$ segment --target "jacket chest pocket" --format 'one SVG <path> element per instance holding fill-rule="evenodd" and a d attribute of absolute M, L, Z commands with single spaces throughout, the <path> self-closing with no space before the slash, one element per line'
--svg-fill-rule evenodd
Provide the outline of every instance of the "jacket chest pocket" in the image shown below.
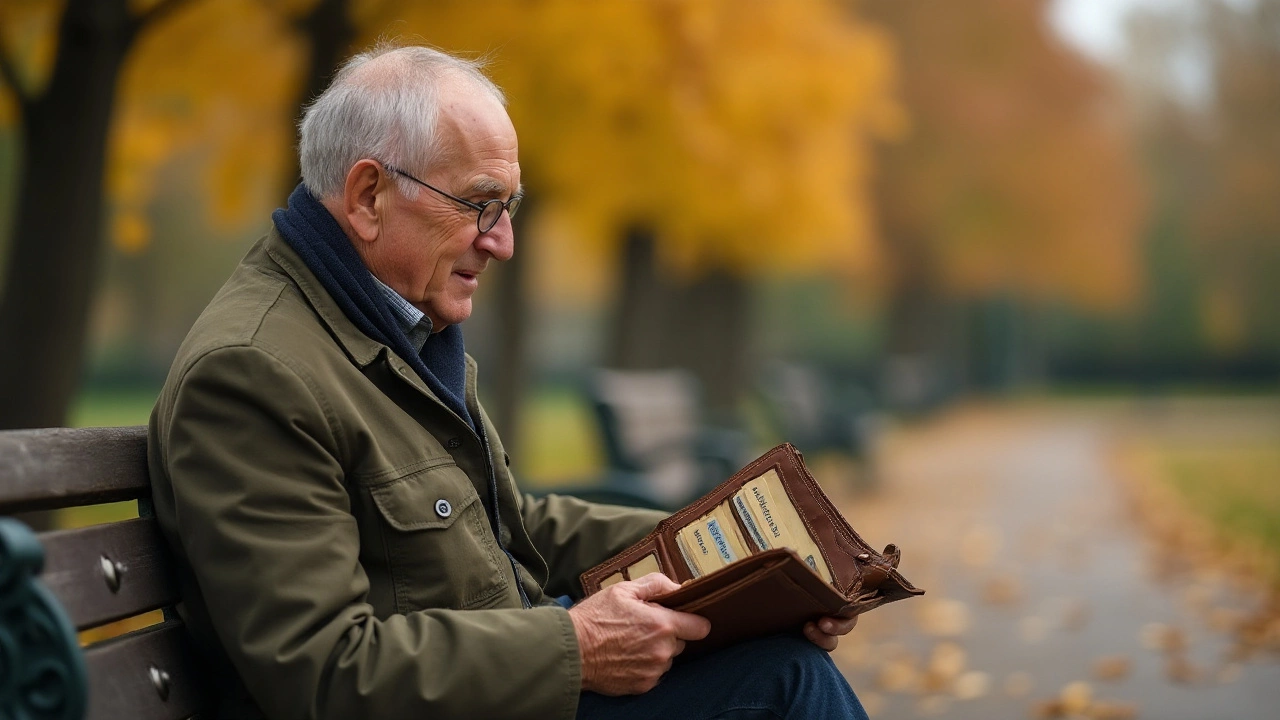
<path fill-rule="evenodd" d="M 489 605 L 508 588 L 503 557 L 492 536 L 482 503 L 466 474 L 454 464 L 442 464 L 421 469 L 390 481 L 369 487 L 385 544 L 388 569 L 394 587 L 397 611 L 406 612 L 427 608 L 447 608 L 462 609 Z"/>

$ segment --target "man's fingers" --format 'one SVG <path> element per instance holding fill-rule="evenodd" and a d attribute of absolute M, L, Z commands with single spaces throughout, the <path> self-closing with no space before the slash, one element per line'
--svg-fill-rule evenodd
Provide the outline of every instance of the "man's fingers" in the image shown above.
<path fill-rule="evenodd" d="M 662 573 L 652 573 L 631 582 L 637 597 L 642 600 L 648 600 L 653 597 L 678 589 L 680 586 Z"/>
<path fill-rule="evenodd" d="M 823 632 L 829 635 L 843 635 L 848 633 L 857 625 L 857 616 L 850 618 L 845 618 L 834 616 L 821 618 L 818 622 L 818 628 Z"/>
<path fill-rule="evenodd" d="M 672 611 L 675 625 L 675 634 L 678 639 L 685 640 L 699 640 L 704 638 L 709 634 L 711 627 L 710 620 L 694 614 Z"/>
<path fill-rule="evenodd" d="M 816 645 L 829 652 L 835 650 L 838 645 L 839 637 L 835 635 L 828 634 L 822 631 L 816 623 L 810 622 L 805 624 L 804 629 L 804 633 L 807 638 Z"/>

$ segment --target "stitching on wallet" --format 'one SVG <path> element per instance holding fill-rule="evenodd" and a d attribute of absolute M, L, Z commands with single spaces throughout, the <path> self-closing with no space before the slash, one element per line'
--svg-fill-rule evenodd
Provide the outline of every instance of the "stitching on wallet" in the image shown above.
<path fill-rule="evenodd" d="M 793 506 L 797 509 L 796 513 L 804 524 L 810 537 L 818 548 L 832 576 L 833 584 L 842 595 L 847 595 L 848 589 L 841 589 L 838 584 L 830 554 L 821 539 L 816 533 L 806 514 L 800 511 L 800 505 L 788 483 L 782 482 L 782 486 Z M 816 484 L 806 470 L 802 469 L 794 452 L 789 452 L 786 458 L 791 465 L 793 470 L 809 488 L 812 495 L 817 498 L 817 494 L 813 492 Z M 819 507 L 827 518 L 829 526 L 835 524 L 824 504 L 818 501 Z"/>

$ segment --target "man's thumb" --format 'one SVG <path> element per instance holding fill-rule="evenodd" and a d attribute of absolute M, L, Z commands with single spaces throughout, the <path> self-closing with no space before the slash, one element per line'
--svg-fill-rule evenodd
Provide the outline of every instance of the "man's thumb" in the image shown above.
<path fill-rule="evenodd" d="M 646 600 L 678 589 L 680 585 L 661 573 L 654 572 L 644 576 L 633 582 L 636 595 L 640 600 Z"/>

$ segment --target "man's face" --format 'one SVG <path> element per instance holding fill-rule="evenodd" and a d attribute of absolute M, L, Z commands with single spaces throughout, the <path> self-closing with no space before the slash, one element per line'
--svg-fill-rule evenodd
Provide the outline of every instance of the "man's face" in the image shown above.
<path fill-rule="evenodd" d="M 513 234 L 509 215 L 504 210 L 494 228 L 482 235 L 477 228 L 477 212 L 425 188 L 420 188 L 416 198 L 410 201 L 392 186 L 377 200 L 382 207 L 383 230 L 365 258 L 372 273 L 406 298 L 430 318 L 435 330 L 467 320 L 472 311 L 472 297 L 490 260 L 508 260 L 513 254 Z M 442 191 L 478 204 L 494 198 L 505 201 L 520 190 L 520 174 L 516 133 L 502 105 L 484 90 L 459 84 L 443 87 L 439 129 L 442 152 L 434 167 L 423 176 L 419 168 L 401 168 Z"/>

